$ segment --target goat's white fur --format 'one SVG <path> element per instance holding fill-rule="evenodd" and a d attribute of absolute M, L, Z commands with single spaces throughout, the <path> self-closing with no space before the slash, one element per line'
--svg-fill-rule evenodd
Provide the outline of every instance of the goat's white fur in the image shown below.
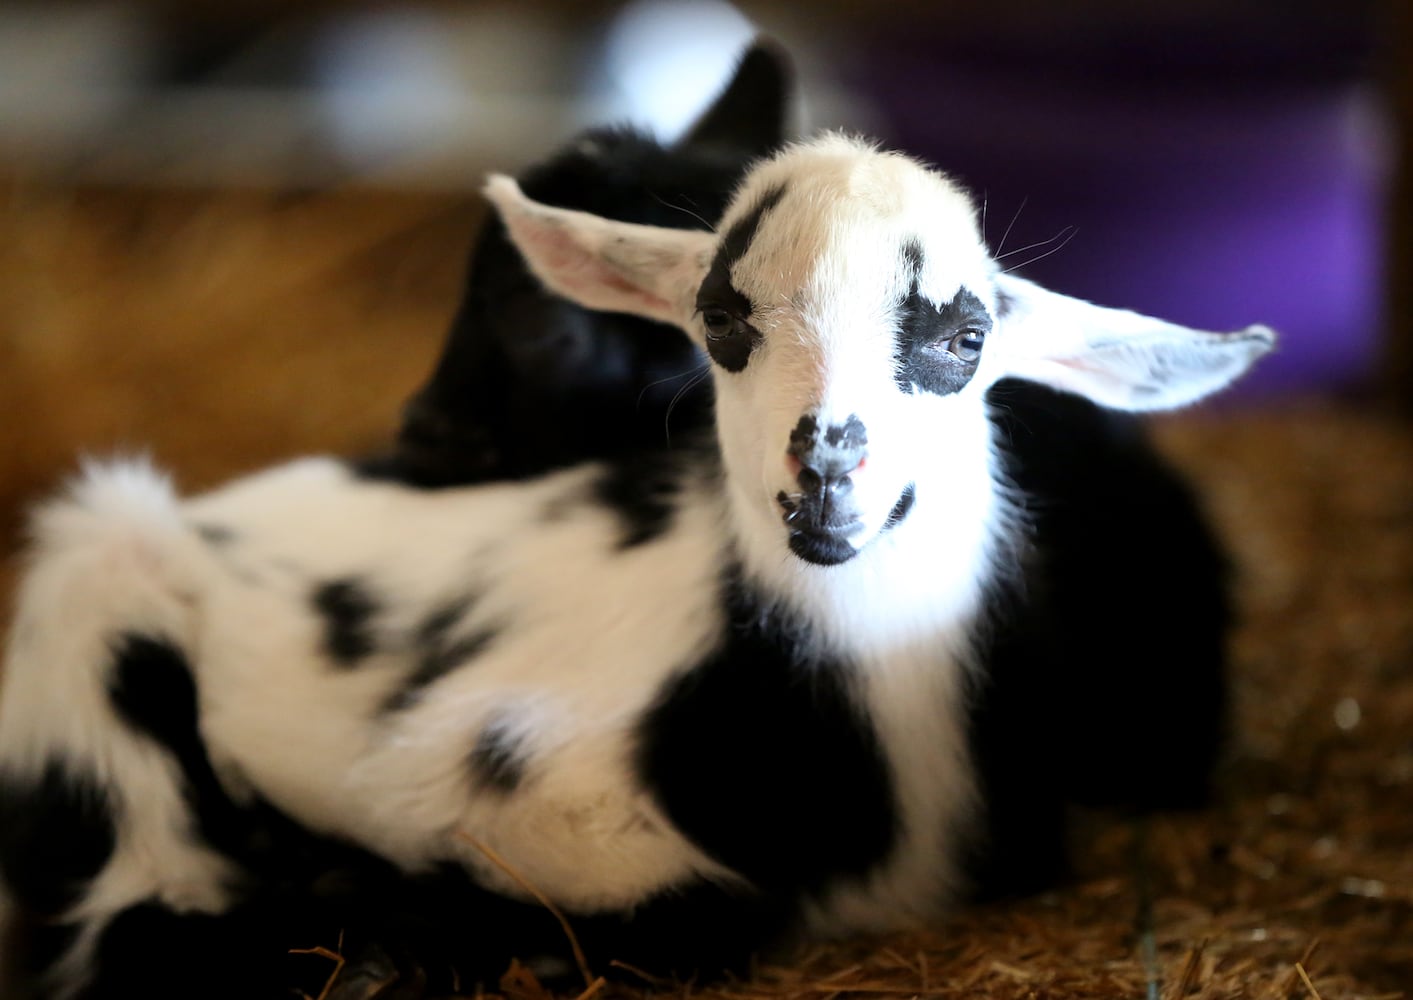
<path fill-rule="evenodd" d="M 42 507 L 7 655 L 0 706 L 0 771 L 35 776 L 54 757 L 93 777 L 123 804 L 118 849 L 77 910 L 85 929 L 58 976 L 73 986 L 105 921 L 149 894 L 183 910 L 218 911 L 224 904 L 225 861 L 194 839 L 173 762 L 117 723 L 101 674 L 115 633 L 164 635 L 188 654 L 197 677 L 203 739 L 233 796 L 254 790 L 312 830 L 343 835 L 411 869 L 454 857 L 498 892 L 523 893 L 466 838 L 488 844 L 534 887 L 579 910 L 624 908 L 693 874 L 726 881 L 737 877 L 682 836 L 632 777 L 632 728 L 668 679 L 692 667 L 721 641 L 720 573 L 733 560 L 764 594 L 804 621 L 817 648 L 856 667 L 858 696 L 893 767 L 904 832 L 901 848 L 865 882 L 843 882 L 810 906 L 818 931 L 891 928 L 932 914 L 964 877 L 945 848 L 976 813 L 960 691 L 986 582 L 1016 561 L 1017 523 L 997 484 L 983 391 L 1004 374 L 1025 374 L 1130 410 L 1183 404 L 1227 383 L 1271 344 L 1265 330 L 1212 336 L 1085 304 L 996 273 L 962 192 L 913 161 L 834 136 L 788 150 L 751 173 L 722 224 L 722 231 L 776 185 L 787 190 L 731 273 L 763 338 L 744 373 L 716 375 L 723 484 L 711 462 L 688 475 L 671 531 L 649 544 L 618 552 L 615 514 L 584 498 L 598 469 L 584 466 L 522 483 L 425 493 L 355 478 L 336 460 L 306 459 L 181 503 L 161 475 L 134 461 L 89 467 L 68 496 Z M 495 178 L 487 189 L 537 274 L 553 288 L 590 305 L 671 320 L 701 340 L 694 296 L 716 250 L 716 236 L 616 223 L 528 202 L 509 179 Z M 869 427 L 869 463 L 856 482 L 863 520 L 855 558 L 832 568 L 808 564 L 789 552 L 775 494 L 791 487 L 783 449 L 803 413 L 834 423 L 857 413 Z M 1010 318 L 998 320 L 973 381 L 951 397 L 901 391 L 893 378 L 894 306 L 908 290 L 898 247 L 913 238 L 924 248 L 923 293 L 939 304 L 968 287 L 996 314 L 998 285 L 1012 302 Z M 413 633 L 430 610 L 472 592 L 480 596 L 461 630 L 493 625 L 498 636 L 471 668 L 447 673 L 405 712 L 378 713 L 410 671 Z M 378 588 L 377 653 L 355 670 L 330 669 L 307 598 L 310 582 L 356 575 Z M 532 779 L 510 795 L 482 794 L 466 780 L 465 755 L 492 716 L 519 727 L 531 750 Z M 917 489 L 912 515 L 885 533 L 888 514 L 908 483 Z M 219 551 L 195 532 L 215 523 L 235 534 Z"/>

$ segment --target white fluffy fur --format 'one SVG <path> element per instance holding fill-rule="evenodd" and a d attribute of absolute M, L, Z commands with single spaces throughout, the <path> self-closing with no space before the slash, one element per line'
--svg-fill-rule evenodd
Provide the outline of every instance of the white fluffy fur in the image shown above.
<path fill-rule="evenodd" d="M 197 672 L 203 736 L 233 795 L 255 790 L 312 830 L 342 834 L 410 868 L 455 856 L 496 890 L 521 894 L 466 838 L 483 841 L 550 897 L 575 908 L 625 908 L 686 876 L 735 877 L 679 834 L 632 777 L 630 734 L 661 685 L 721 642 L 720 569 L 729 561 L 807 624 L 818 646 L 857 668 L 857 696 L 873 720 L 896 778 L 905 841 L 867 882 L 846 884 L 812 905 L 808 918 L 818 931 L 890 928 L 931 914 L 961 881 L 946 847 L 976 810 L 959 692 L 985 584 L 1012 561 L 1016 527 L 997 485 L 983 391 L 1013 371 L 1133 408 L 1184 403 L 1225 383 L 1270 344 L 1264 331 L 1212 336 L 1090 306 L 996 274 L 960 190 L 912 161 L 834 136 L 784 152 L 748 176 L 721 231 L 776 184 L 787 190 L 731 276 L 753 303 L 763 342 L 742 374 L 716 373 L 724 488 L 707 468 L 689 482 L 669 534 L 621 553 L 615 514 L 586 499 L 592 465 L 521 483 L 427 493 L 355 479 L 337 461 L 307 459 L 181 503 L 160 475 L 138 462 L 90 468 L 72 492 L 42 509 L 7 657 L 0 708 L 0 769 L 33 776 L 55 755 L 96 778 L 124 803 L 119 848 L 78 909 L 87 929 L 61 973 L 76 984 L 96 932 L 120 908 L 151 892 L 181 909 L 219 910 L 225 865 L 192 837 L 173 762 L 117 724 L 105 694 L 106 642 L 123 630 L 166 636 L 187 652 Z M 496 179 L 488 189 L 534 269 L 551 287 L 593 305 L 673 320 L 700 341 L 693 296 L 714 254 L 716 236 L 618 224 L 528 202 L 510 180 Z M 855 413 L 869 428 L 869 465 L 855 477 L 864 516 L 855 559 L 834 567 L 811 566 L 789 552 L 775 494 L 793 487 L 784 452 L 792 428 L 805 412 L 836 423 Z M 899 391 L 893 372 L 894 309 L 910 285 L 899 251 L 907 239 L 924 247 L 923 293 L 941 303 L 966 286 L 996 312 L 996 278 L 1014 305 L 1014 322 L 998 322 L 973 383 L 951 397 Z M 443 676 L 407 712 L 378 713 L 411 669 L 415 628 L 436 608 L 471 593 L 479 595 L 464 632 L 494 626 L 498 635 L 473 667 Z M 307 597 L 314 582 L 353 576 L 378 588 L 378 654 L 355 669 L 332 669 Z M 531 778 L 512 794 L 482 793 L 467 780 L 466 755 L 489 719 L 516 727 L 532 749 Z M 910 517 L 884 534 L 888 513 L 909 482 L 918 496 Z M 195 526 L 217 524 L 235 535 L 220 547 L 199 540 Z M 1142 400 L 1123 395 L 1146 379 Z"/>

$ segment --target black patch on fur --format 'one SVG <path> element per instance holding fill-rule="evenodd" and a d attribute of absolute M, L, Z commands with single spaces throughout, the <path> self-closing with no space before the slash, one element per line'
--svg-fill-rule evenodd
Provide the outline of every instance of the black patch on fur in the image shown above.
<path fill-rule="evenodd" d="M 640 777 L 676 826 L 700 847 L 768 893 L 816 892 L 834 879 L 865 875 L 888 856 L 899 834 L 891 771 L 870 722 L 851 694 L 850 666 L 808 655 L 787 616 L 764 608 L 748 586 L 733 574 L 723 583 L 728 622 L 721 646 L 702 662 L 666 684 L 639 728 L 636 761 Z"/>
<path fill-rule="evenodd" d="M 741 321 L 734 334 L 715 339 L 708 332 L 707 347 L 709 357 L 724 369 L 734 373 L 744 370 L 751 354 L 762 338 L 759 332 L 746 321 L 752 316 L 753 304 L 731 282 L 731 268 L 747 251 L 766 213 L 777 205 L 785 193 L 783 185 L 767 190 L 752 209 L 732 224 L 721 241 L 708 272 L 699 288 L 696 303 L 699 312 L 711 309 L 722 309 Z"/>
<path fill-rule="evenodd" d="M 825 443 L 833 447 L 851 449 L 857 449 L 866 446 L 868 442 L 866 430 L 861 420 L 855 415 L 851 414 L 842 425 L 831 425 L 824 434 Z"/>
<path fill-rule="evenodd" d="M 77 901 L 87 882 L 101 870 L 115 847 L 115 813 L 95 780 L 55 758 L 48 761 L 39 776 L 24 778 L 0 771 L 0 872 L 8 891 L 22 909 L 40 917 L 56 917 Z"/>
<path fill-rule="evenodd" d="M 615 511 L 622 525 L 617 544 L 618 550 L 627 550 L 653 541 L 670 531 L 674 520 L 689 452 L 702 458 L 708 453 L 702 448 L 688 448 L 678 452 L 655 452 L 623 457 L 609 464 L 593 484 L 594 499 Z"/>
<path fill-rule="evenodd" d="M 100 872 L 115 848 L 117 816 L 96 781 L 57 757 L 52 757 L 38 775 L 23 777 L 0 770 L 0 881 L 12 904 L 9 925 L 0 929 L 0 948 L 4 948 L 8 977 L 0 986 L 20 996 L 42 996 L 38 984 L 45 971 L 71 947 L 78 931 L 75 926 L 57 922 L 80 899 L 90 880 Z"/>
<path fill-rule="evenodd" d="M 1071 667 L 1065 674 L 1063 712 L 1091 723 L 1075 725 L 1065 742 L 1074 762 L 1065 781 L 1080 802 L 1143 808 L 1195 805 L 1204 800 L 1225 727 L 1225 634 L 1232 620 L 1226 559 L 1190 487 L 1148 443 L 1139 419 L 1107 411 L 1081 398 L 1018 380 L 1004 380 L 989 391 L 1007 478 L 1033 499 L 1028 514 L 1034 520 L 1046 596 L 1051 605 Z M 1094 609 L 1103 608 L 1103 628 L 1093 627 Z M 1139 748 L 1137 753 L 1114 753 L 1123 746 Z"/>
<path fill-rule="evenodd" d="M 903 522 L 911 511 L 915 502 L 915 484 L 909 484 L 904 490 L 886 520 L 882 530 L 887 531 L 893 529 Z"/>
<path fill-rule="evenodd" d="M 245 854 L 251 834 L 253 813 L 242 809 L 230 800 L 215 773 L 199 729 L 198 697 L 194 677 L 185 654 L 166 638 L 124 632 L 111 642 L 113 659 L 108 678 L 108 695 L 116 714 L 135 731 L 161 745 L 174 757 L 184 777 L 183 793 L 204 839 L 235 859 Z"/>
<path fill-rule="evenodd" d="M 813 448 L 818 438 L 818 423 L 815 417 L 807 414 L 801 417 L 796 426 L 791 432 L 787 450 L 790 454 L 798 456 L 806 453 Z"/>
<path fill-rule="evenodd" d="M 419 628 L 416 641 L 418 659 L 415 667 L 405 680 L 402 688 L 386 699 L 384 711 L 397 711 L 409 707 L 417 701 L 429 685 L 480 656 L 498 635 L 499 629 L 486 627 L 453 639 L 449 633 L 469 613 L 475 602 L 475 597 L 469 596 L 435 611 Z"/>
<path fill-rule="evenodd" d="M 230 799 L 216 774 L 200 732 L 197 688 L 188 660 L 178 647 L 165 639 L 131 633 L 119 635 L 112 643 L 114 657 L 108 682 L 109 696 L 117 715 L 136 732 L 162 746 L 177 762 L 184 778 L 183 792 L 205 842 L 262 878 L 277 877 L 281 882 L 304 878 L 315 879 L 323 864 L 342 864 L 349 849 L 335 849 L 336 842 L 313 836 L 259 799 L 242 805 Z"/>
<path fill-rule="evenodd" d="M 181 650 L 167 639 L 136 633 L 123 633 L 111 643 L 113 660 L 108 679 L 108 696 L 117 714 L 131 727 L 165 746 L 182 762 L 184 771 L 189 771 L 189 761 L 195 757 L 205 758 L 205 751 L 197 731 L 197 695 L 189 663 Z"/>
<path fill-rule="evenodd" d="M 351 577 L 319 584 L 309 597 L 311 605 L 324 621 L 324 644 L 326 653 L 340 666 L 349 667 L 356 665 L 376 649 L 373 627 L 373 620 L 379 610 L 379 606 L 366 584 L 356 578 Z"/>
<path fill-rule="evenodd" d="M 469 761 L 473 778 L 479 786 L 504 793 L 514 792 L 525 779 L 529 761 L 522 739 L 513 729 L 507 717 L 494 717 L 485 724 L 469 756 Z"/>
<path fill-rule="evenodd" d="M 710 268 L 702 286 L 703 291 L 741 294 L 731 287 L 730 270 L 747 252 L 766 213 L 773 209 L 783 197 L 786 189 L 781 185 L 769 189 L 762 195 L 756 205 L 732 224 L 721 241 Z M 745 302 L 749 313 L 749 301 L 742 296 L 740 301 Z M 724 306 L 725 302 L 716 302 Z"/>
<path fill-rule="evenodd" d="M 959 332 L 972 328 L 984 336 L 991 331 L 992 320 L 981 300 L 968 289 L 962 287 L 950 301 L 937 308 L 922 295 L 919 287 L 922 252 L 919 245 L 910 241 L 903 250 L 905 260 L 913 273 L 911 289 L 899 307 L 895 379 L 904 392 L 913 392 L 913 387 L 939 395 L 953 394 L 963 388 L 975 373 L 980 360 L 965 361 L 948 349 Z"/>
<path fill-rule="evenodd" d="M 478 599 L 477 595 L 467 594 L 440 607 L 427 616 L 417 629 L 416 642 L 419 647 L 425 649 L 433 649 L 442 647 L 446 644 L 448 633 L 471 611 Z"/>
<path fill-rule="evenodd" d="M 1084 399 L 1008 378 L 987 392 L 1005 477 L 1022 494 L 1034 541 L 1022 579 L 996 582 L 988 599 L 989 621 L 975 639 L 986 671 L 973 673 L 974 714 L 971 740 L 987 811 L 986 842 L 971 865 L 981 894 L 994 896 L 1033 891 L 1051 883 L 1063 864 L 1063 807 L 1070 802 L 1140 811 L 1198 805 L 1205 800 L 1225 729 L 1225 637 L 1230 621 L 1225 562 L 1188 488 L 1147 444 L 1137 420 L 1103 410 Z"/>

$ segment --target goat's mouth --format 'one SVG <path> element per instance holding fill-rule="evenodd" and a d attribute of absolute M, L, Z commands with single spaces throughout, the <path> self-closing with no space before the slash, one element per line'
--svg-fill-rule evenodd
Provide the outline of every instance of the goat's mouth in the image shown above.
<path fill-rule="evenodd" d="M 852 506 L 844 507 L 828 502 L 827 498 L 818 494 L 787 494 L 782 491 L 776 498 L 782 512 L 782 520 L 788 530 L 788 544 L 792 552 L 805 561 L 815 565 L 832 566 L 845 562 L 857 555 L 867 542 L 856 545 L 854 541 L 864 529 L 864 521 Z M 910 514 L 915 497 L 915 486 L 909 483 L 903 490 L 882 526 L 885 533 L 899 524 Z"/>
<path fill-rule="evenodd" d="M 812 492 L 788 494 L 782 491 L 776 498 L 782 513 L 782 520 L 789 533 L 789 547 L 799 558 L 816 565 L 832 566 L 846 561 L 858 553 L 858 548 L 849 540 L 863 530 L 864 524 L 852 503 L 844 502 L 833 491 L 822 489 Z"/>

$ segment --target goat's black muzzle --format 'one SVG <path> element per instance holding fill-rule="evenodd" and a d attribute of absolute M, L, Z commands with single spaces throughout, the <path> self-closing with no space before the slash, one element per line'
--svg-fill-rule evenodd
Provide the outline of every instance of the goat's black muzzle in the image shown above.
<path fill-rule="evenodd" d="M 833 565 L 851 558 L 857 551 L 847 539 L 861 524 L 853 497 L 852 474 L 862 466 L 866 457 L 867 437 L 863 423 L 853 414 L 843 423 L 821 428 L 815 416 L 807 415 L 801 418 L 791 435 L 787 453 L 798 465 L 796 478 L 800 491 L 788 494 L 782 491 L 777 498 L 783 512 L 783 519 L 790 532 L 790 548 L 800 557 L 812 563 Z"/>

